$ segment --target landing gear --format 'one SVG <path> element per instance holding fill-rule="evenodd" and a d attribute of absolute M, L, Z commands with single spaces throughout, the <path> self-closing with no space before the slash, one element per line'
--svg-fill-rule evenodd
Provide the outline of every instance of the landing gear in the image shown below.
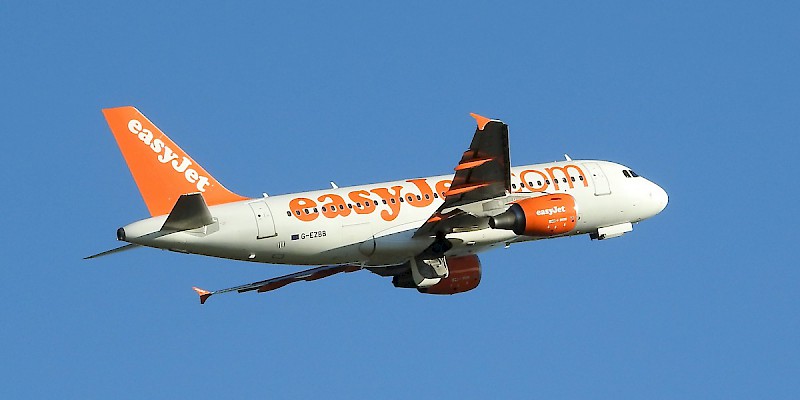
<path fill-rule="evenodd" d="M 407 272 L 394 275 L 393 282 L 394 287 L 415 288 L 427 288 L 438 284 L 441 280 L 449 276 L 449 271 L 444 254 L 448 251 L 453 248 L 453 244 L 446 238 L 444 233 L 438 232 L 432 244 L 422 252 L 405 263 L 403 267 L 408 268 Z"/>
<path fill-rule="evenodd" d="M 424 251 L 419 255 L 422 257 L 427 259 L 432 258 L 439 258 L 443 257 L 445 253 L 451 249 L 453 245 L 447 238 L 446 240 L 444 233 L 438 232 L 433 243 Z"/>
<path fill-rule="evenodd" d="M 410 288 L 427 288 L 438 284 L 442 279 L 449 277 L 449 271 L 445 257 L 433 259 L 423 259 L 415 257 L 402 265 L 409 270 L 400 274 L 394 276 L 392 282 L 395 287 Z"/>

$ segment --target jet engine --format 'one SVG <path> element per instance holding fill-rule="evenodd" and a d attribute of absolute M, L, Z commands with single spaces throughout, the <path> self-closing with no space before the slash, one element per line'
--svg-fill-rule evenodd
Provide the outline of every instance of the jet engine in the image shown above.
<path fill-rule="evenodd" d="M 553 236 L 566 233 L 574 229 L 577 223 L 577 213 L 574 196 L 566 194 L 551 194 L 522 200 L 515 203 L 506 211 L 489 219 L 490 228 L 512 230 L 518 235 L 535 236 Z"/>
<path fill-rule="evenodd" d="M 448 268 L 448 275 L 444 277 L 438 278 L 438 283 L 425 287 L 421 287 L 416 284 L 413 276 L 410 270 L 403 274 L 394 276 L 393 283 L 394 287 L 409 288 L 416 288 L 420 293 L 448 295 L 465 292 L 476 288 L 480 282 L 481 276 L 481 267 L 479 258 L 475 255 L 457 257 L 445 257 L 446 264 Z"/>
<path fill-rule="evenodd" d="M 417 288 L 421 293 L 445 295 L 450 295 L 465 292 L 474 289 L 479 285 L 481 277 L 481 268 L 480 261 L 477 255 L 470 255 L 459 257 L 446 257 L 449 270 L 449 275 L 441 280 L 435 285 L 425 288 Z"/>

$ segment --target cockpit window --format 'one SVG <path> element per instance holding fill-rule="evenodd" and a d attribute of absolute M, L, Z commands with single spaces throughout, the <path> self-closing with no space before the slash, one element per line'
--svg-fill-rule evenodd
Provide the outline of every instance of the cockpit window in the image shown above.
<path fill-rule="evenodd" d="M 638 177 L 640 176 L 633 171 L 633 170 L 628 169 L 622 171 L 624 176 L 628 178 L 633 178 Z"/>

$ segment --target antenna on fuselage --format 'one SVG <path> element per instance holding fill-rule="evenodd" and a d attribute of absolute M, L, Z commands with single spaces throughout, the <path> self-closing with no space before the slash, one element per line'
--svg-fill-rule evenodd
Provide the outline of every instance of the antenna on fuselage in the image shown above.
<path fill-rule="evenodd" d="M 569 155 L 565 153 L 564 156 L 566 161 L 572 161 L 572 159 Z"/>

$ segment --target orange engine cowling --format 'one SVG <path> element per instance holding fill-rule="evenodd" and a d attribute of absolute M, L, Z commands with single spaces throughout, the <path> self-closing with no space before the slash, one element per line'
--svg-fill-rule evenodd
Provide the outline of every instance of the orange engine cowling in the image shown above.
<path fill-rule="evenodd" d="M 516 235 L 537 236 L 553 236 L 566 233 L 574 229 L 577 223 L 577 211 L 575 207 L 575 199 L 570 194 L 551 194 L 522 200 L 513 204 L 507 211 L 489 219 L 490 228 L 513 230 Z"/>
<path fill-rule="evenodd" d="M 418 288 L 421 293 L 447 295 L 465 292 L 474 289 L 479 285 L 481 277 L 481 266 L 480 261 L 477 255 L 470 255 L 459 257 L 447 257 L 446 260 L 449 273 L 447 278 L 442 278 L 439 283 L 427 288 Z"/>

